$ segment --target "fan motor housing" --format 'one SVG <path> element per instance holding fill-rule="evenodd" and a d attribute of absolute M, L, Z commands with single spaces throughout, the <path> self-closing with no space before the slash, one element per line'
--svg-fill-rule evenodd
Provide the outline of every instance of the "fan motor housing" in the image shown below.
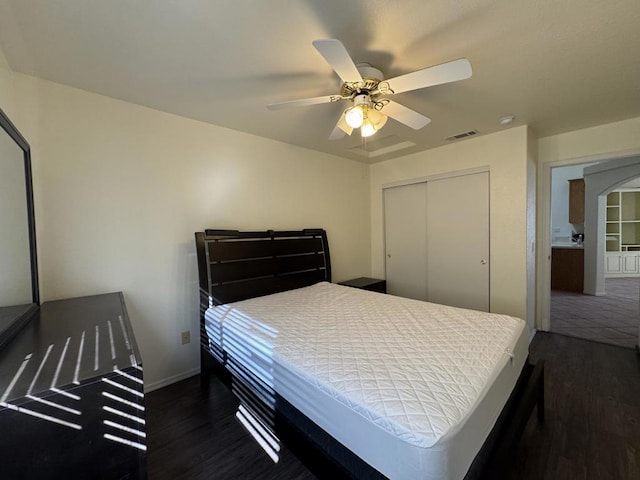
<path fill-rule="evenodd" d="M 384 79 L 384 77 L 381 71 L 367 63 L 357 63 L 356 67 L 365 81 L 368 80 L 380 82 Z"/>
<path fill-rule="evenodd" d="M 340 93 L 344 97 L 350 97 L 362 93 L 370 92 L 376 89 L 378 85 L 384 78 L 384 77 L 381 71 L 367 63 L 358 63 L 356 66 L 363 79 L 363 84 L 346 83 L 342 84 Z"/>

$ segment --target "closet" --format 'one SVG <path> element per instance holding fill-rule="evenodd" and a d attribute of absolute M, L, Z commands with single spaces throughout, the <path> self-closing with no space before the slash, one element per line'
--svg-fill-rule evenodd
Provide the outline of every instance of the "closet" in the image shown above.
<path fill-rule="evenodd" d="M 489 171 L 439 177 L 415 183 L 383 188 L 387 293 L 438 303 L 489 312 Z"/>

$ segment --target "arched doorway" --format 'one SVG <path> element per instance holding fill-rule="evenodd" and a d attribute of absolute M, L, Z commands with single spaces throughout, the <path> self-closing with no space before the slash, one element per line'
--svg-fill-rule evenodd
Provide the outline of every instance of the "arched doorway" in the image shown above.
<path fill-rule="evenodd" d="M 585 256 L 584 293 L 591 295 L 603 295 L 605 291 L 604 283 L 605 273 L 605 252 L 607 205 L 607 195 L 616 188 L 640 176 L 640 155 L 601 163 L 585 168 L 584 172 L 585 186 Z"/>

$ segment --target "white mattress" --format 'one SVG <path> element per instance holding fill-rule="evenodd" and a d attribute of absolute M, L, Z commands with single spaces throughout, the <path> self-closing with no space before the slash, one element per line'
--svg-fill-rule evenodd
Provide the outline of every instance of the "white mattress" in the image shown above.
<path fill-rule="evenodd" d="M 261 378 L 299 410 L 368 463 L 391 479 L 458 479 L 464 476 L 496 420 L 517 380 L 528 354 L 528 337 L 524 321 L 513 317 L 444 306 L 326 283 L 211 308 L 205 314 L 210 340 L 240 358 Z"/>

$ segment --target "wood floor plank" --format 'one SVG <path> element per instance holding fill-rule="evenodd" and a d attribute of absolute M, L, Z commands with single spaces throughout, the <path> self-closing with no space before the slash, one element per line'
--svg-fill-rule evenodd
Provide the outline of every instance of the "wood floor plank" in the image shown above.
<path fill-rule="evenodd" d="M 209 390 L 205 395 L 200 388 L 199 377 L 195 376 L 146 395 L 147 430 L 148 434 L 148 471 L 150 479 L 172 480 L 223 479 L 296 479 L 303 480 L 315 478 L 305 466 L 285 448 L 281 449 L 279 462 L 275 464 L 235 417 L 237 401 L 224 385 L 213 376 Z"/>
<path fill-rule="evenodd" d="M 542 358 L 546 359 L 546 420 L 543 427 L 530 420 L 519 444 L 519 456 L 510 473 L 512 479 L 572 479 L 576 478 L 597 479 L 638 479 L 638 460 L 636 455 L 640 450 L 640 391 L 640 361 L 637 353 L 629 349 L 547 333 L 539 333 L 535 337 L 530 349 L 532 359 Z"/>
<path fill-rule="evenodd" d="M 634 350 L 539 331 L 530 347 L 531 362 L 545 359 L 545 423 L 541 424 L 532 416 L 519 443 L 516 457 L 508 472 L 508 479 L 528 480 L 553 479 L 614 479 L 619 480 L 640 478 L 640 358 Z M 283 445 L 278 463 L 274 463 L 235 418 L 236 402 L 232 394 L 214 377 L 208 394 L 203 394 L 197 376 L 147 394 L 148 470 L 150 479 L 287 479 L 338 478 L 333 470 L 322 471 L 318 465 L 306 465 Z"/>

